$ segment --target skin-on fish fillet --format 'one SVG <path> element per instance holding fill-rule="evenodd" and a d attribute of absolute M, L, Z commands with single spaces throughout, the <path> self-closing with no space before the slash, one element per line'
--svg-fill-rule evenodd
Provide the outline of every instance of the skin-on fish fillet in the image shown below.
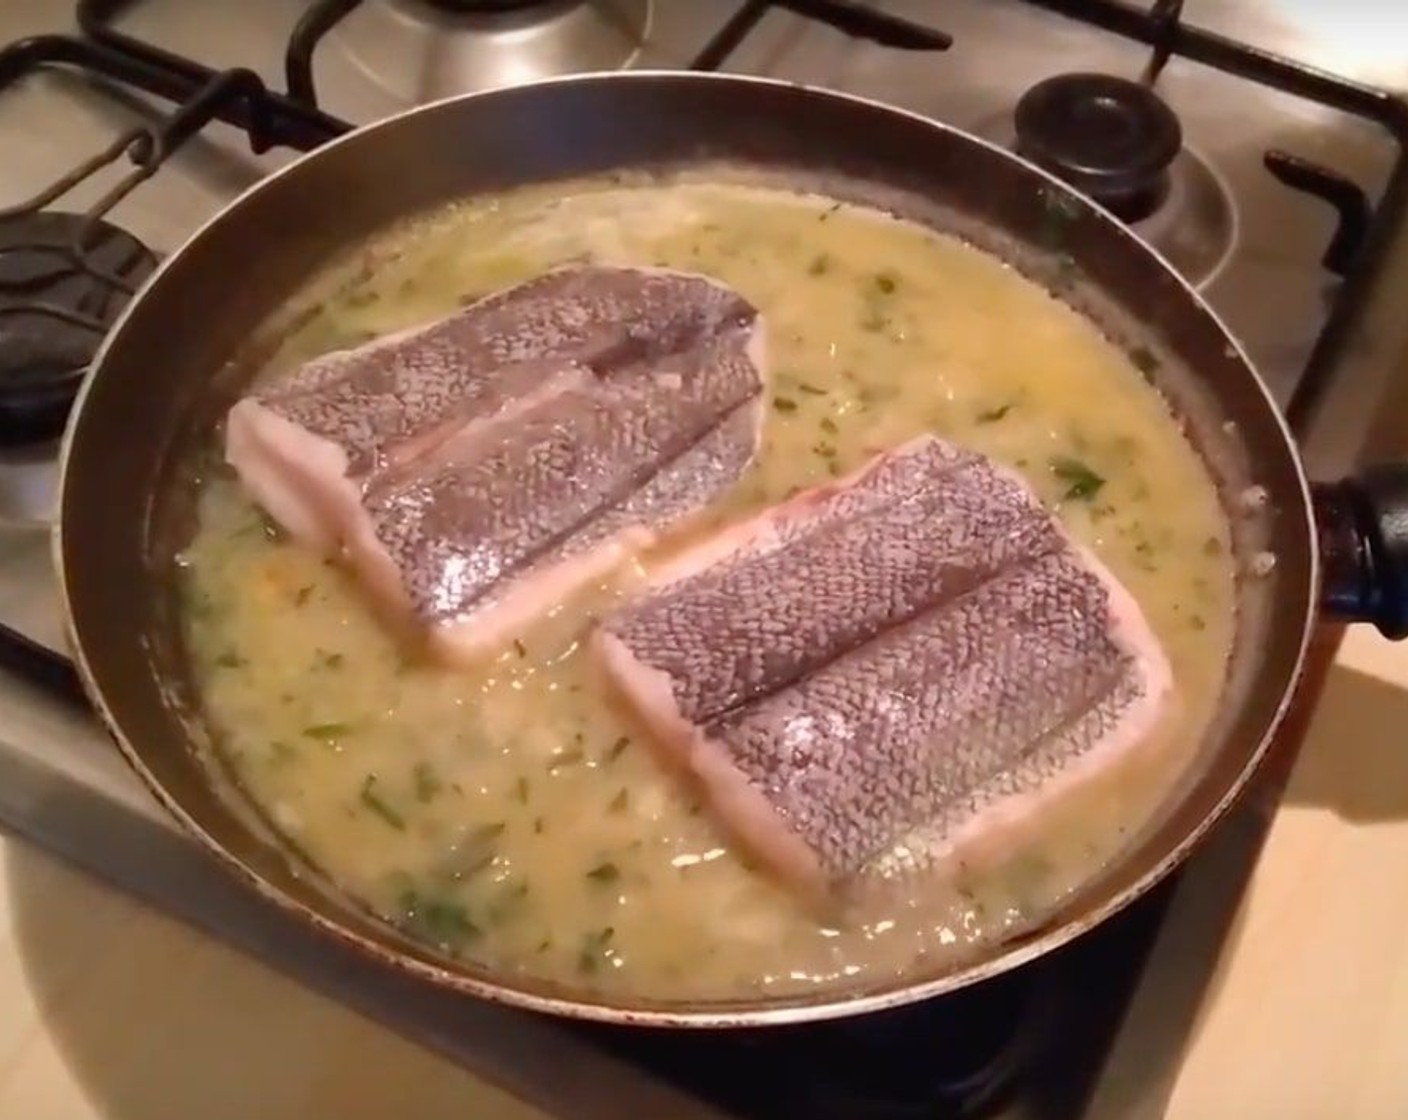
<path fill-rule="evenodd" d="M 1073 543 L 1020 479 L 991 461 L 931 436 L 878 456 L 854 475 L 795 497 L 690 549 L 657 573 L 649 593 L 605 619 L 592 640 L 609 676 L 671 756 L 699 779 L 714 812 L 759 859 L 813 896 L 862 879 L 882 858 L 929 866 L 968 833 L 1037 811 L 1042 801 L 1148 734 L 1172 691 L 1170 666 L 1135 602 L 1095 558 Z"/>
<path fill-rule="evenodd" d="M 346 559 L 381 604 L 421 625 L 433 648 L 449 661 L 470 660 L 501 645 L 511 633 L 711 502 L 743 472 L 755 453 L 760 435 L 764 337 L 759 312 L 735 291 L 705 277 L 659 269 L 572 266 L 485 298 L 447 319 L 314 360 L 283 381 L 237 402 L 226 419 L 226 457 L 253 496 L 289 536 L 311 548 Z"/>

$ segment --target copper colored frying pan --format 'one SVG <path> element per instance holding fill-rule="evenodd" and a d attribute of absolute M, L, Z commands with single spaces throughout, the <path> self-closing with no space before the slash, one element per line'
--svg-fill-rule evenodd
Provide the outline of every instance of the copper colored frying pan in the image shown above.
<path fill-rule="evenodd" d="M 839 94 L 737 76 L 632 72 L 558 80 L 445 101 L 363 128 L 306 156 L 236 200 L 171 257 L 131 303 L 96 360 L 66 434 L 57 553 L 77 663 L 90 698 L 128 760 L 163 804 L 223 865 L 301 921 L 430 984 L 562 1015 L 663 1026 L 755 1025 L 845 1016 L 934 996 L 989 978 L 1068 942 L 1138 898 L 1186 857 L 1254 773 L 1296 687 L 1308 641 L 1322 609 L 1402 637 L 1408 624 L 1408 469 L 1388 469 L 1312 490 L 1282 419 L 1236 341 L 1194 291 L 1126 227 L 1030 164 L 973 137 L 907 113 Z M 619 1000 L 443 960 L 345 901 L 300 868 L 210 766 L 181 655 L 170 574 L 189 499 L 177 482 L 176 464 L 234 400 L 248 371 L 248 341 L 326 259 L 398 219 L 474 193 L 572 177 L 713 165 L 718 174 L 808 187 L 886 208 L 957 233 L 1044 283 L 1127 348 L 1145 348 L 1161 358 L 1151 375 L 1174 406 L 1238 514 L 1236 549 L 1245 569 L 1240 626 L 1222 710 L 1184 787 L 1171 792 L 1167 811 L 1117 864 L 1043 924 L 960 969 L 825 997 L 707 1003 Z"/>

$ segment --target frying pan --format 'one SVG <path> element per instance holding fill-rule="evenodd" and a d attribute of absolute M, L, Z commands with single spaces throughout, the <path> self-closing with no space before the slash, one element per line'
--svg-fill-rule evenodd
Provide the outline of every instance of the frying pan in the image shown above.
<path fill-rule="evenodd" d="M 1408 633 L 1408 468 L 1383 468 L 1312 489 L 1305 478 L 1290 435 L 1257 373 L 1214 313 L 1171 267 L 1116 219 L 1041 170 L 997 147 L 933 121 L 850 96 L 762 79 L 692 73 L 632 72 L 554 80 L 442 101 L 363 128 L 302 158 L 237 199 L 168 259 L 131 302 L 97 356 L 65 433 L 56 551 L 76 662 L 91 701 L 125 757 L 166 809 L 223 865 L 276 905 L 322 933 L 434 985 L 564 1016 L 669 1027 L 748 1026 L 837 1018 L 909 1003 L 985 980 L 1059 947 L 1129 905 L 1184 860 L 1253 775 L 1292 697 L 1318 613 L 1374 623 L 1395 639 Z M 932 224 L 999 256 L 1092 319 L 1117 344 L 1158 356 L 1150 372 L 1214 475 L 1235 522 L 1234 548 L 1240 567 L 1239 623 L 1221 707 L 1183 784 L 1120 860 L 1043 922 L 955 969 L 825 995 L 714 1002 L 607 996 L 443 959 L 345 900 L 292 856 L 215 766 L 182 655 L 172 570 L 191 512 L 181 465 L 239 394 L 280 311 L 322 264 L 396 221 L 467 195 L 587 176 L 666 174 L 681 169 L 816 190 Z"/>

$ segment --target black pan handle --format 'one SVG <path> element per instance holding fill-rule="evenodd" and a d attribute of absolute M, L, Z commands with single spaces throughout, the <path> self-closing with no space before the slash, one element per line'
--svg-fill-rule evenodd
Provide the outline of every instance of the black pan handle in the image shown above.
<path fill-rule="evenodd" d="M 1321 592 L 1322 607 L 1329 615 L 1349 622 L 1371 622 L 1387 639 L 1408 639 L 1408 462 L 1370 467 L 1356 476 L 1332 483 L 1317 483 L 1312 486 L 1313 507 L 1321 541 L 1320 550 L 1324 574 Z"/>

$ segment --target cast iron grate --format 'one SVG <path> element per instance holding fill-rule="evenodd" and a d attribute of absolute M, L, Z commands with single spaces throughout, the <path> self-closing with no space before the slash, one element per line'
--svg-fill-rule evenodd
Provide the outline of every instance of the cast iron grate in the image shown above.
<path fill-rule="evenodd" d="M 1334 208 L 1337 228 L 1321 259 L 1323 267 L 1343 281 L 1286 411 L 1293 426 L 1308 417 L 1322 399 L 1331 376 L 1366 302 L 1365 296 L 1382 266 L 1385 250 L 1408 210 L 1408 103 L 1391 92 L 1366 86 L 1192 25 L 1183 21 L 1184 0 L 1157 0 L 1148 8 L 1115 0 L 1021 0 L 1152 48 L 1141 81 L 1151 88 L 1171 58 L 1179 57 L 1379 125 L 1395 141 L 1396 153 L 1388 184 L 1377 203 L 1357 184 L 1336 171 L 1290 151 L 1270 150 L 1263 154 L 1267 171 L 1288 187 L 1315 196 Z M 691 69 L 720 70 L 769 12 L 786 11 L 879 45 L 902 50 L 947 51 L 955 41 L 941 29 L 883 12 L 875 6 L 853 0 L 746 0 L 691 62 Z M 216 76 L 212 70 L 119 31 L 113 23 L 122 12 L 142 0 L 78 0 L 78 21 L 86 40 L 103 47 L 129 71 L 108 75 L 164 97 L 182 100 Z M 365 0 L 312 0 L 290 37 L 285 54 L 286 94 L 266 93 L 267 102 L 282 114 L 301 110 L 335 129 L 340 123 L 320 112 L 312 72 L 312 56 L 321 39 Z M 295 146 L 307 148 L 318 142 L 317 130 L 296 137 Z"/>

